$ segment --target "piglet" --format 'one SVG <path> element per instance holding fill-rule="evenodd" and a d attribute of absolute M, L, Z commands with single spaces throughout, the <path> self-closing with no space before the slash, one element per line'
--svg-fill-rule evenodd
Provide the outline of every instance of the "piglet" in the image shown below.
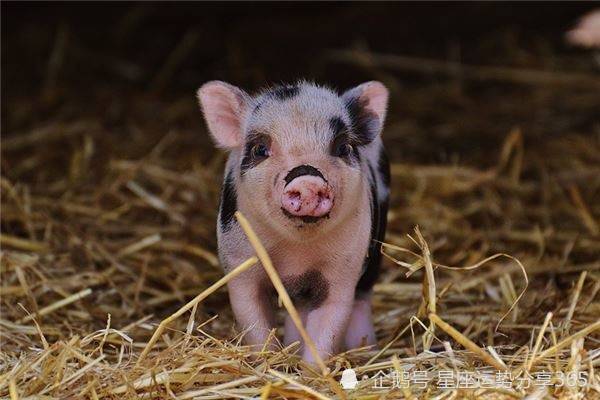
<path fill-rule="evenodd" d="M 227 272 L 255 254 L 233 214 L 238 210 L 249 220 L 268 252 L 320 355 L 325 358 L 341 350 L 375 344 L 370 297 L 381 263 L 380 243 L 384 238 L 388 205 L 390 178 L 389 164 L 380 137 L 386 114 L 388 92 L 384 85 L 375 81 L 364 83 L 341 94 L 331 89 L 306 82 L 269 88 L 254 96 L 223 81 L 211 81 L 201 87 L 197 94 L 209 130 L 217 146 L 228 151 L 217 226 L 218 250 L 221 264 Z M 245 340 L 251 345 L 263 345 L 275 324 L 276 292 L 262 267 L 254 267 L 230 281 L 228 285 L 230 299 L 237 322 L 246 331 Z M 302 340 L 290 317 L 286 315 L 284 344 Z M 301 354 L 306 361 L 315 362 L 305 345 Z"/>

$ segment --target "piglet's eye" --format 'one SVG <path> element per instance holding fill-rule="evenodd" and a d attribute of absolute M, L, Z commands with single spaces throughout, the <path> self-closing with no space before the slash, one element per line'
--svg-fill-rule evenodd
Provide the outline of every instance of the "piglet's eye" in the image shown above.
<path fill-rule="evenodd" d="M 254 159 L 260 159 L 267 158 L 269 155 L 269 150 L 267 146 L 265 144 L 261 143 L 257 143 L 252 146 L 251 150 L 251 154 Z"/>

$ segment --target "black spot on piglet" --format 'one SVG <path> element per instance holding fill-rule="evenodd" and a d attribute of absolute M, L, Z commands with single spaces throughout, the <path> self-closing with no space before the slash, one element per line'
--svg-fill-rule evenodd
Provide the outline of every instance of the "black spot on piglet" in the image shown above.
<path fill-rule="evenodd" d="M 280 86 L 270 90 L 269 94 L 279 100 L 283 101 L 294 97 L 298 95 L 300 90 L 299 86 Z"/>
<path fill-rule="evenodd" d="M 381 176 L 386 187 L 390 188 L 389 187 L 391 183 L 391 176 L 389 160 L 387 155 L 383 147 L 381 147 L 379 155 L 378 164 L 378 170 Z"/>
<path fill-rule="evenodd" d="M 334 137 L 348 130 L 346 125 L 341 118 L 336 116 L 329 119 L 329 125 Z"/>
<path fill-rule="evenodd" d="M 355 294 L 356 298 L 362 298 L 370 292 L 379 275 L 380 267 L 382 259 L 381 248 L 381 242 L 384 241 L 387 222 L 388 203 L 388 199 L 378 199 L 378 192 L 375 172 L 371 166 L 369 166 L 371 177 L 371 240 L 368 249 L 368 254 L 364 261 L 363 268 L 363 273 L 357 284 Z M 389 166 L 387 166 L 387 173 L 389 176 Z"/>
<path fill-rule="evenodd" d="M 309 175 L 316 176 L 322 178 L 326 183 L 327 181 L 323 175 L 319 170 L 314 167 L 310 165 L 302 165 L 295 167 L 287 173 L 287 174 L 284 178 L 286 185 L 290 183 L 293 179 L 300 176 Z"/>
<path fill-rule="evenodd" d="M 225 232 L 229 230 L 234 220 L 234 214 L 237 209 L 237 194 L 234 186 L 232 170 L 227 173 L 222 189 L 220 207 L 220 219 L 221 229 Z"/>
<path fill-rule="evenodd" d="M 380 122 L 376 114 L 367 109 L 365 102 L 358 97 L 353 97 L 345 100 L 345 104 L 347 111 L 352 123 L 352 129 L 354 134 L 357 138 L 359 144 L 364 145 L 369 144 L 378 134 L 381 127 Z"/>
<path fill-rule="evenodd" d="M 285 288 L 296 307 L 309 310 L 317 308 L 327 299 L 329 290 L 329 284 L 321 272 L 313 268 L 298 276 L 287 277 L 282 280 Z"/>

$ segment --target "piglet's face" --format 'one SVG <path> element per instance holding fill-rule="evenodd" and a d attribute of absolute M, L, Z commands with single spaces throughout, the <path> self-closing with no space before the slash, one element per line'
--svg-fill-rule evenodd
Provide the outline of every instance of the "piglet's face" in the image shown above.
<path fill-rule="evenodd" d="M 209 129 L 217 145 L 232 151 L 227 167 L 232 176 L 237 195 L 238 206 L 254 220 L 258 221 L 289 238 L 302 238 L 304 234 L 326 231 L 357 211 L 358 199 L 365 194 L 366 166 L 360 151 L 379 135 L 384 121 L 388 95 L 384 86 L 378 82 L 365 83 L 340 95 L 329 89 L 306 83 L 290 86 L 280 86 L 252 97 L 240 89 L 223 82 L 213 81 L 201 86 L 198 95 Z"/>

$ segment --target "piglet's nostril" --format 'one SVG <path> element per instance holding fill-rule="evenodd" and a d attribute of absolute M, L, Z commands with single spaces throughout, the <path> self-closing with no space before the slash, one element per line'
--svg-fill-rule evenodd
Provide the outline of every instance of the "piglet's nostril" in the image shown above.
<path fill-rule="evenodd" d="M 321 217 L 327 215 L 330 211 L 333 205 L 333 193 L 330 187 L 326 181 L 320 177 L 304 175 L 295 178 L 287 184 L 282 195 L 282 207 L 285 212 L 294 216 L 304 216 Z"/>

